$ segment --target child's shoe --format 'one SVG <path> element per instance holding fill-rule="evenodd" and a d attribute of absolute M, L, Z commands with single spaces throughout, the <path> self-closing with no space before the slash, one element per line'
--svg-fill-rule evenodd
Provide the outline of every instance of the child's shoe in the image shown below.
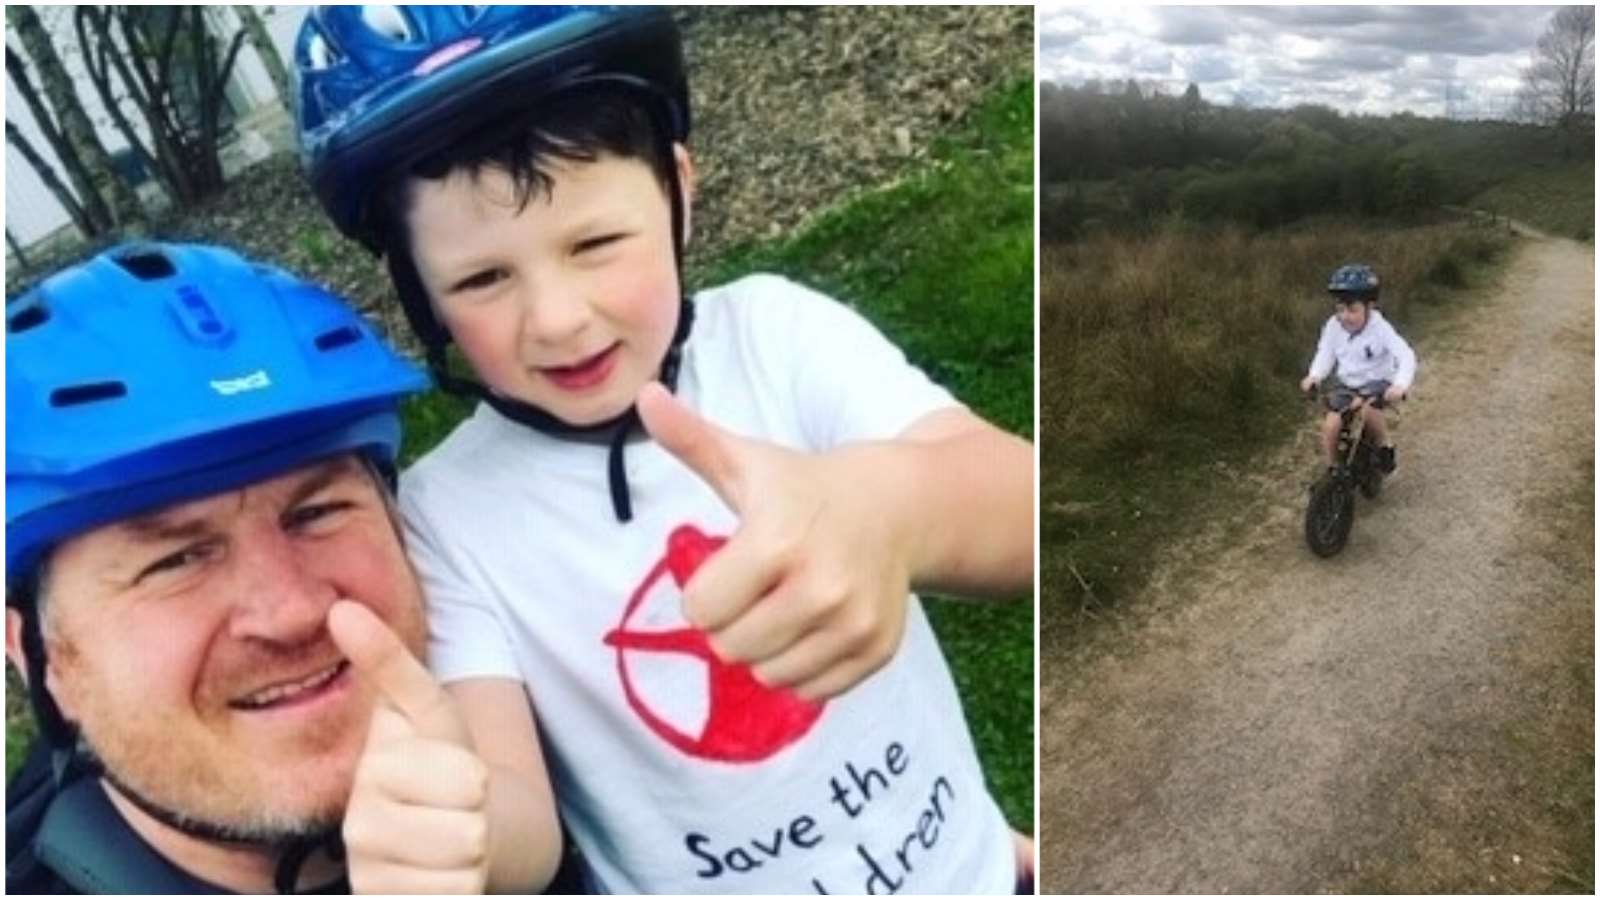
<path fill-rule="evenodd" d="M 1389 475 L 1395 472 L 1397 464 L 1395 447 L 1392 445 L 1378 448 L 1377 459 L 1378 467 L 1385 475 Z"/>

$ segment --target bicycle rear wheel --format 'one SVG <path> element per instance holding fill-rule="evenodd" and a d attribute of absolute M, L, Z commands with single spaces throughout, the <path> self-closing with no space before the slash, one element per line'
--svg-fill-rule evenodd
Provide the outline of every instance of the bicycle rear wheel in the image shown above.
<path fill-rule="evenodd" d="M 1354 504 L 1354 491 L 1340 478 L 1328 473 L 1313 486 L 1305 520 L 1305 535 L 1308 546 L 1316 555 L 1326 558 L 1338 554 L 1345 546 L 1353 524 Z"/>

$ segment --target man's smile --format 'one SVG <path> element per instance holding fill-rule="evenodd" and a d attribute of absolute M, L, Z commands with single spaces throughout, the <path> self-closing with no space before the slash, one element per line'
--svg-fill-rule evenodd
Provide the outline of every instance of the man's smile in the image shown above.
<path fill-rule="evenodd" d="M 307 703 L 330 693 L 342 685 L 345 679 L 341 678 L 349 667 L 348 661 L 341 660 L 303 677 L 274 683 L 229 701 L 229 707 L 246 711 L 254 711 L 278 708 Z"/>

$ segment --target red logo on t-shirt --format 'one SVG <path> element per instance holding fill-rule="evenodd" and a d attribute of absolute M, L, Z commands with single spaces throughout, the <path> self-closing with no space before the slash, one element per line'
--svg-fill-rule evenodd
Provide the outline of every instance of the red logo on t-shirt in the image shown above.
<path fill-rule="evenodd" d="M 804 701 L 789 690 L 768 688 L 757 681 L 748 665 L 727 663 L 716 656 L 704 631 L 690 627 L 665 630 L 633 630 L 630 625 L 647 594 L 667 575 L 680 591 L 704 560 L 724 544 L 725 538 L 707 536 L 692 525 L 682 525 L 668 537 L 666 553 L 631 596 L 618 627 L 606 635 L 603 642 L 616 649 L 619 676 L 628 705 L 656 735 L 689 756 L 726 762 L 754 762 L 766 759 L 806 734 L 822 713 L 824 704 Z M 672 724 L 650 707 L 637 689 L 625 651 L 688 655 L 705 662 L 708 673 L 708 708 L 703 727 L 696 736 Z"/>

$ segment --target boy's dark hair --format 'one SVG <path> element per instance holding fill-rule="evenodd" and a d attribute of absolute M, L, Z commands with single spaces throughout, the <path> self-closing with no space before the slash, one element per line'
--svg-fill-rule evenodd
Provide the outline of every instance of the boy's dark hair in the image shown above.
<path fill-rule="evenodd" d="M 539 105 L 519 121 L 498 123 L 469 133 L 443 151 L 423 159 L 380 185 L 374 196 L 370 213 L 386 254 L 410 253 L 410 235 L 405 221 L 411 205 L 412 179 L 438 180 L 461 170 L 476 179 L 485 168 L 503 169 L 512 179 L 519 212 L 538 195 L 547 195 L 553 184 L 548 170 L 552 160 L 591 162 L 605 155 L 642 161 L 649 166 L 664 191 L 669 190 L 675 160 L 650 109 L 628 91 L 587 89 L 559 95 Z"/>
<path fill-rule="evenodd" d="M 1346 292 L 1332 294 L 1333 302 L 1337 305 L 1346 305 L 1356 303 L 1362 303 L 1370 307 L 1378 304 L 1379 298 L 1376 293 L 1363 293 Z"/>

